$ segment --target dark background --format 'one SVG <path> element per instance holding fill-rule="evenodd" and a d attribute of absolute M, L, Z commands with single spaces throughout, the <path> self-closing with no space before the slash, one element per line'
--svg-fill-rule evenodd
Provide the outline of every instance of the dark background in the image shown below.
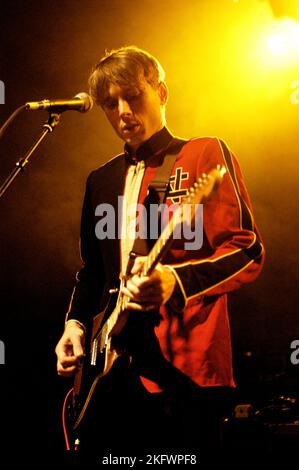
<path fill-rule="evenodd" d="M 170 92 L 168 124 L 171 131 L 179 136 L 218 135 L 225 139 L 238 156 L 252 200 L 256 220 L 263 237 L 267 253 L 265 268 L 257 281 L 231 296 L 231 318 L 236 379 L 240 388 L 240 400 L 255 400 L 257 396 L 271 397 L 276 394 L 296 394 L 298 389 L 298 368 L 290 363 L 290 342 L 299 337 L 297 265 L 298 212 L 297 203 L 299 141 L 298 137 L 299 105 L 291 102 L 291 83 L 299 78 L 298 63 L 278 63 L 279 58 L 261 57 L 258 43 L 276 21 L 267 2 L 251 1 L 162 1 L 146 0 L 140 3 L 117 0 L 10 1 L 0 0 L 0 44 L 1 49 L 0 78 L 5 84 L 5 104 L 0 106 L 1 124 L 21 103 L 48 98 L 67 98 L 87 89 L 87 78 L 93 66 L 107 49 L 133 44 L 148 50 L 159 58 L 165 69 Z M 60 420 L 63 397 L 71 383 L 56 377 L 54 348 L 61 334 L 76 272 L 80 265 L 78 245 L 80 213 L 86 177 L 91 170 L 121 151 L 123 145 L 115 136 L 99 110 L 94 109 L 84 116 L 76 112 L 64 113 L 59 126 L 40 147 L 23 175 L 18 178 L 0 201 L 0 279 L 1 303 L 0 338 L 5 344 L 6 364 L 0 366 L 2 399 L 1 412 L 4 432 L 9 446 L 14 449 L 10 458 L 19 459 L 18 449 L 23 449 L 22 460 L 31 462 L 40 448 L 45 455 L 64 448 Z M 0 175 L 2 181 L 39 134 L 47 117 L 47 112 L 27 112 L 19 115 L 0 142 Z"/>

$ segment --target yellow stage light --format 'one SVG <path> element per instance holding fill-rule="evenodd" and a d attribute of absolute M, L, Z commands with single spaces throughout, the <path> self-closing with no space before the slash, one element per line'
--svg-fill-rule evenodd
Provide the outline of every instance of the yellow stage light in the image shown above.
<path fill-rule="evenodd" d="M 271 53 L 272 52 L 274 54 L 280 54 L 284 52 L 286 48 L 286 44 L 285 37 L 281 34 L 273 34 L 275 35 L 271 35 L 268 39 L 268 47 Z"/>
<path fill-rule="evenodd" d="M 272 54 L 279 55 L 285 54 L 290 60 L 299 58 L 299 23 L 294 20 L 288 19 L 284 19 L 277 22 L 274 27 L 274 32 L 269 36 L 267 41 L 268 45 L 268 48 Z"/>

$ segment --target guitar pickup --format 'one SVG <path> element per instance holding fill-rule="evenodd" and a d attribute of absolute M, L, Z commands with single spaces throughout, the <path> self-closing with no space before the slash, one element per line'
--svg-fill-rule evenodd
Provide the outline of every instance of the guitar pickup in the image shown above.
<path fill-rule="evenodd" d="M 98 341 L 96 337 L 93 341 L 92 345 L 91 354 L 91 364 L 92 366 L 96 366 L 97 357 L 98 351 Z"/>

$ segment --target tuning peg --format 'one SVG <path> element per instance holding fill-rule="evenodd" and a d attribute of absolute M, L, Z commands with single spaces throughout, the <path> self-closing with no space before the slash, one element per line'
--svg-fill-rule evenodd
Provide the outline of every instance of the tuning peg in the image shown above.
<path fill-rule="evenodd" d="M 223 177 L 227 170 L 226 170 L 225 166 L 222 166 L 220 170 L 221 176 Z"/>

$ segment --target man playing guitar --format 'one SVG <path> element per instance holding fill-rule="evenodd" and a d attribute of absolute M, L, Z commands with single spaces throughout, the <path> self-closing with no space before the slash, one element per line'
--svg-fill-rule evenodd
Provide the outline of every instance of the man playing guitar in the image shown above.
<path fill-rule="evenodd" d="M 157 59 L 147 52 L 132 46 L 109 52 L 98 63 L 89 79 L 91 96 L 103 110 L 116 133 L 125 143 L 124 152 L 91 173 L 87 181 L 81 224 L 81 253 L 83 264 L 78 274 L 63 334 L 56 347 L 58 375 L 69 377 L 78 372 L 82 362 L 89 359 L 92 322 L 104 305 L 117 280 L 124 279 L 119 288 L 124 303 L 121 314 L 128 312 L 126 324 L 115 336 L 116 350 L 124 350 L 128 360 L 117 362 L 103 379 L 104 388 L 98 383 L 88 411 L 80 426 L 77 443 L 80 449 L 88 449 L 96 455 L 109 448 L 120 449 L 124 445 L 139 452 L 145 449 L 199 449 L 199 454 L 219 450 L 219 423 L 235 385 L 233 376 L 230 332 L 226 294 L 257 278 L 263 265 L 264 249 L 253 219 L 251 205 L 236 157 L 222 140 L 215 137 L 204 137 L 186 140 L 173 137 L 166 127 L 165 111 L 168 98 L 168 89 L 164 79 L 164 72 Z M 189 193 L 189 188 L 204 180 L 214 168 L 223 168 L 226 173 L 212 196 L 204 201 L 202 242 L 199 248 L 191 244 L 188 248 L 184 239 L 175 239 L 167 252 L 151 270 L 144 270 L 151 243 L 141 256 L 129 257 L 134 246 L 134 237 L 129 236 L 132 218 L 127 208 L 138 203 L 146 206 L 150 186 L 168 154 L 174 155 L 165 198 L 165 205 L 180 204 Z M 104 204 L 114 208 L 116 224 L 120 221 L 115 237 L 98 237 L 99 208 Z M 119 196 L 125 197 L 121 210 L 117 205 Z"/>

